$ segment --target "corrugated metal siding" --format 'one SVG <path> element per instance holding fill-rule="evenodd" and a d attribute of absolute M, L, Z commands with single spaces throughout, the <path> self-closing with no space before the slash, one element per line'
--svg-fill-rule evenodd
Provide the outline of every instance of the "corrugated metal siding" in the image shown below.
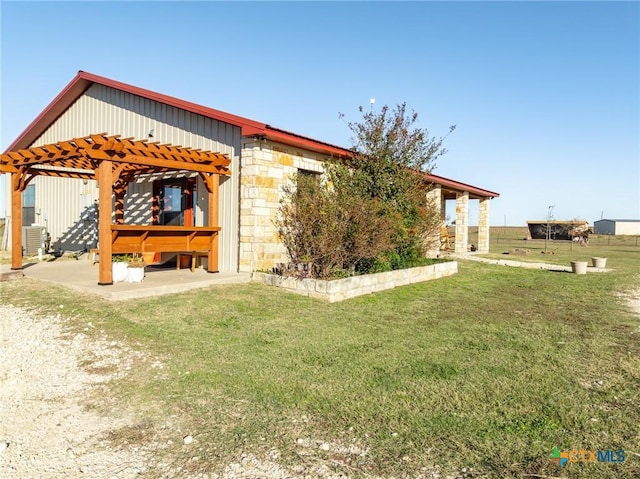
<path fill-rule="evenodd" d="M 608 220 L 599 220 L 594 222 L 595 232 L 597 234 L 604 234 L 615 235 L 615 222 Z"/>
<path fill-rule="evenodd" d="M 241 146 L 241 128 L 214 120 L 104 86 L 95 84 L 70 107 L 32 146 L 55 142 L 97 133 L 117 134 L 138 139 L 146 139 L 150 131 L 154 130 L 152 141 L 156 141 L 228 154 L 232 161 L 230 167 L 232 174 L 229 178 L 221 177 L 219 218 L 221 229 L 219 248 L 220 253 L 219 264 L 221 271 L 237 271 L 238 265 L 239 166 Z M 74 225 L 81 210 L 77 205 L 80 186 L 69 186 L 73 181 L 82 185 L 82 180 L 63 180 L 52 178 L 37 178 L 37 196 L 50 211 L 55 211 L 56 225 L 49 219 L 53 239 L 62 234 Z M 132 211 L 125 211 L 126 221 L 135 219 L 135 223 L 151 222 L 151 185 L 130 184 L 126 206 Z M 196 213 L 196 219 L 202 224 L 206 202 L 205 197 Z M 198 181 L 199 199 L 205 187 Z M 144 213 L 145 203 L 148 199 L 148 217 Z M 97 199 L 97 192 L 93 183 L 92 195 Z M 52 186 L 61 182 L 63 186 Z M 59 220 L 62 226 L 56 226 Z"/>

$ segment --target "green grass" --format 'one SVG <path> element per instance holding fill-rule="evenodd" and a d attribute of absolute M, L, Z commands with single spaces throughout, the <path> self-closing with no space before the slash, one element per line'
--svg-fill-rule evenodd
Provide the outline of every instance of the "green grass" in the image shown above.
<path fill-rule="evenodd" d="M 323 460 L 337 471 L 354 476 L 415 474 L 438 463 L 444 472 L 472 467 L 479 477 L 507 478 L 549 476 L 591 478 L 640 477 L 640 323 L 617 293 L 638 285 L 640 250 L 590 246 L 585 256 L 608 256 L 613 273 L 578 275 L 460 262 L 458 275 L 330 305 L 256 284 L 218 287 L 203 291 L 121 303 L 107 303 L 26 279 L 3 284 L 0 301 L 68 314 L 71 327 L 80 328 L 89 321 L 109 335 L 147 353 L 147 362 L 137 362 L 128 377 L 109 386 L 117 406 L 136 409 L 143 427 L 113 435 L 112 439 L 142 442 L 151 438 L 180 442 L 176 427 L 195 435 L 200 461 L 188 461 L 195 453 L 177 448 L 164 450 L 170 461 L 189 469 L 218 471 L 244 451 L 264 456 L 275 447 L 282 453 L 282 464 L 309 466 Z M 621 464 L 570 464 L 561 470 L 548 459 L 553 449 L 626 450 L 627 460 Z M 296 438 L 307 438 L 369 449 L 365 456 L 318 450 L 302 453 Z M 165 364 L 161 370 L 148 367 L 157 357 Z M 500 253 L 506 242 L 491 249 Z M 175 428 L 161 428 L 169 421 Z"/>
<path fill-rule="evenodd" d="M 537 240 L 526 240 L 527 228 L 511 227 L 492 227 L 491 237 L 490 254 L 482 256 L 497 259 L 507 259 L 519 261 L 544 262 L 569 266 L 571 261 L 587 261 L 591 266 L 591 257 L 596 256 L 603 256 L 608 258 L 607 267 L 610 268 L 627 270 L 637 268 L 637 264 L 627 259 L 640 256 L 640 236 L 624 236 L 590 235 L 589 246 L 584 246 L 568 241 L 551 241 Z M 516 254 L 507 254 L 517 249 L 530 251 L 528 255 Z M 473 231 L 469 234 L 473 235 Z"/>

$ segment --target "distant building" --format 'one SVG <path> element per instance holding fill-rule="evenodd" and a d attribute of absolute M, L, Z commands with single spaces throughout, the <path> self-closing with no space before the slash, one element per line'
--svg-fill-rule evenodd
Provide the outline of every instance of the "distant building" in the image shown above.
<path fill-rule="evenodd" d="M 611 235 L 640 235 L 640 220 L 622 219 L 602 219 L 594 222 L 595 232 L 596 234 Z"/>
<path fill-rule="evenodd" d="M 575 230 L 582 231 L 588 229 L 588 222 L 576 220 L 531 220 L 527 222 L 529 237 L 529 239 L 543 239 L 547 238 L 551 240 L 570 240 L 573 238 Z"/>

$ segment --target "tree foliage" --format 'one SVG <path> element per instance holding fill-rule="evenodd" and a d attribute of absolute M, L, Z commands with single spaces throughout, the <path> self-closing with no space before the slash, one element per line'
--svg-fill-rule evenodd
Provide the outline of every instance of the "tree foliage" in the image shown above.
<path fill-rule="evenodd" d="M 327 165 L 327 181 L 305 175 L 297 175 L 295 186 L 285 188 L 285 195 L 281 203 L 280 219 L 277 223 L 279 233 L 294 265 L 311 264 L 311 275 L 318 278 L 327 278 L 341 271 L 354 271 L 359 262 L 393 249 L 391 223 L 389 217 L 385 214 L 379 201 L 369 198 L 362 198 L 352 194 L 345 185 L 354 178 L 344 165 Z"/>
<path fill-rule="evenodd" d="M 295 187 L 286 188 L 277 227 L 293 263 L 312 263 L 314 277 L 326 278 L 340 271 L 378 271 L 412 266 L 423 259 L 427 240 L 440 225 L 439 213 L 427 199 L 427 183 L 424 175 L 431 171 L 437 159 L 447 151 L 442 147 L 444 138 L 430 137 L 428 130 L 414 127 L 418 115 L 414 112 L 408 114 L 404 102 L 391 109 L 385 106 L 378 112 L 367 112 L 361 107 L 362 121 L 347 123 L 352 133 L 353 156 L 345 162 L 326 163 L 324 180 L 297 175 Z"/>

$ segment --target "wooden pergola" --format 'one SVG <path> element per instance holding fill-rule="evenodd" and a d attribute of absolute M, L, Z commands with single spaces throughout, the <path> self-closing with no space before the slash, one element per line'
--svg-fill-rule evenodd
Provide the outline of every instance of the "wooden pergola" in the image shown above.
<path fill-rule="evenodd" d="M 5 153 L 0 156 L 0 173 L 12 174 L 11 203 L 12 262 L 11 270 L 22 270 L 22 193 L 32 179 L 39 175 L 64 178 L 92 179 L 98 182 L 99 190 L 98 213 L 99 285 L 112 285 L 112 253 L 132 252 L 208 251 L 208 272 L 218 272 L 218 234 L 219 175 L 229 175 L 230 158 L 224 154 L 130 138 L 122 138 L 101 133 L 80 138 Z M 128 186 L 138 175 L 169 172 L 172 171 L 198 172 L 208 192 L 208 227 L 140 225 L 124 225 L 124 199 Z M 115 197 L 115 224 L 112 223 L 112 196 Z"/>

